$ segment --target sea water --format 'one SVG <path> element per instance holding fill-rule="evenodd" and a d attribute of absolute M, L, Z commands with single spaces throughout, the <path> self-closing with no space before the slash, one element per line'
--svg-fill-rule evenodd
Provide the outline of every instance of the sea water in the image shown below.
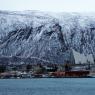
<path fill-rule="evenodd" d="M 33 79 L 1 79 L 0 82 L 0 95 L 95 95 L 95 78 L 37 78 Z"/>

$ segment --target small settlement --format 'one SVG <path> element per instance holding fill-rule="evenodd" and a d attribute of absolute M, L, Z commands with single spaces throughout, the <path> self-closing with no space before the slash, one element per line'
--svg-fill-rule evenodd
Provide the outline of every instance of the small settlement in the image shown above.
<path fill-rule="evenodd" d="M 74 50 L 72 50 L 73 54 L 73 57 L 72 58 L 74 59 L 74 63 L 72 60 L 71 64 L 68 60 L 66 63 L 62 64 L 41 64 L 43 63 L 37 64 L 23 64 L 15 65 L 17 64 L 13 65 L 14 64 L 6 65 L 0 65 L 0 77 L 1 79 L 10 78 L 67 78 L 78 77 L 76 78 L 85 77 L 93 77 L 95 74 L 95 66 L 93 56 L 91 54 L 86 56 L 77 52 Z"/>

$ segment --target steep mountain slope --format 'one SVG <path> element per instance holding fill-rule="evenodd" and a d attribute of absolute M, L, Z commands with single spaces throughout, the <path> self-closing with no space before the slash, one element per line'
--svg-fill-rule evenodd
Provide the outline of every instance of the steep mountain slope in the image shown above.
<path fill-rule="evenodd" d="M 76 13 L 58 13 L 60 14 L 54 13 L 47 13 L 35 11 L 14 12 L 1 11 L 0 12 L 0 56 L 17 56 L 25 58 L 31 58 L 33 57 L 49 61 L 53 63 L 64 63 L 64 61 L 69 60 L 70 60 L 70 50 L 72 47 L 75 51 L 86 54 L 93 54 L 94 58 L 95 56 L 95 17 L 93 13 L 92 15 L 86 14 L 87 15 Z"/>

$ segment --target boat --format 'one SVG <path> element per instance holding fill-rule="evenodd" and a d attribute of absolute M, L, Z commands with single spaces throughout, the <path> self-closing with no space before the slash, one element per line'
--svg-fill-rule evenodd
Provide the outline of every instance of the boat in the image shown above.
<path fill-rule="evenodd" d="M 78 78 L 82 78 L 83 76 L 83 78 L 87 77 L 91 77 L 89 75 L 90 72 L 86 70 L 84 71 L 64 71 L 58 72 L 60 71 L 52 72 L 50 74 L 51 78 L 52 76 L 58 78 L 76 78 L 74 77 Z"/>

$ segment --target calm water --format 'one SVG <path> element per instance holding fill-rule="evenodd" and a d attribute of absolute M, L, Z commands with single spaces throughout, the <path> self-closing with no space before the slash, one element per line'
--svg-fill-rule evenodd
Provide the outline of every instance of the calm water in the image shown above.
<path fill-rule="evenodd" d="M 1 78 L 0 83 L 0 95 L 95 95 L 95 78 L 80 78 L 82 79 L 78 78 L 62 78 L 54 79 L 50 78 L 52 79 L 42 78 L 44 79 L 4 79 L 2 80 Z"/>

